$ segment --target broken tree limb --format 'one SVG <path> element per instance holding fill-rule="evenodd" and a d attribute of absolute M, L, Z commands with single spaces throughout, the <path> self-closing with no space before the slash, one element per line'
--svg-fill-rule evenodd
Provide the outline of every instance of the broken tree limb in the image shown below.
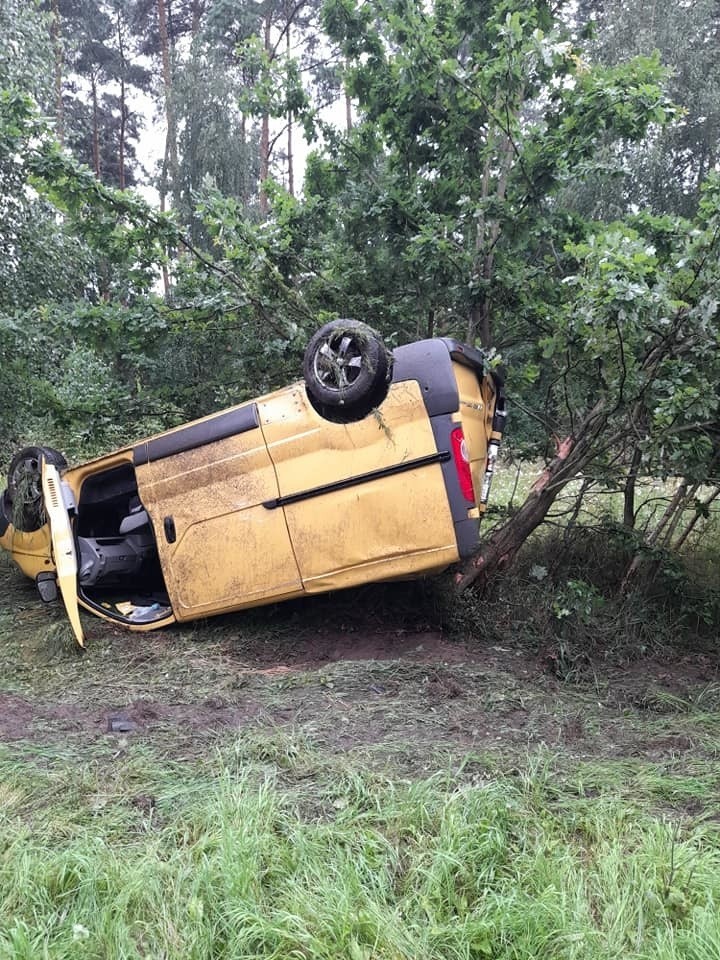
<path fill-rule="evenodd" d="M 533 531 L 542 523 L 560 492 L 594 456 L 596 443 L 607 423 L 606 401 L 602 398 L 576 428 L 574 433 L 556 442 L 556 453 L 533 485 L 523 505 L 509 520 L 493 532 L 489 539 L 482 543 L 477 553 L 463 564 L 455 577 L 455 585 L 458 592 L 462 592 L 478 580 L 485 582 L 495 573 L 511 565 L 517 553 Z"/>

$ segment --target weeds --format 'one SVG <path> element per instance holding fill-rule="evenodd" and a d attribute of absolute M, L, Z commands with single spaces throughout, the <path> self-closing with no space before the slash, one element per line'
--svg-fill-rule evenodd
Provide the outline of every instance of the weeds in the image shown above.
<path fill-rule="evenodd" d="M 78 659 L 61 617 L 40 606 L 31 587 L 0 560 L 0 731 L 11 745 L 0 746 L 0 958 L 228 958 L 422 960 L 715 960 L 720 954 L 719 707 L 712 583 L 695 573 L 676 591 L 659 578 L 622 598 L 614 590 L 633 545 L 580 522 L 571 531 L 533 539 L 516 568 L 484 595 L 453 597 L 443 580 L 369 587 L 137 637 L 92 620 L 89 654 Z M 125 736 L 113 735 L 105 718 L 121 708 L 137 726 Z M 710 622 L 688 611 L 687 600 L 709 602 Z M 694 653 L 684 671 L 683 651 Z"/>
<path fill-rule="evenodd" d="M 492 638 L 496 643 L 511 637 L 513 642 L 531 646 L 547 659 L 550 670 L 563 679 L 589 678 L 598 660 L 622 663 L 653 655 L 676 655 L 683 650 L 714 651 L 720 627 L 720 585 L 716 574 L 718 558 L 710 552 L 700 570 L 686 566 L 676 557 L 662 553 L 651 581 L 635 580 L 632 592 L 621 593 L 618 587 L 638 545 L 629 533 L 606 518 L 597 525 L 579 524 L 573 528 L 536 534 L 528 543 L 517 562 L 484 593 L 465 594 L 443 609 L 445 628 L 462 637 Z"/>
<path fill-rule="evenodd" d="M 216 757 L 195 768 L 161 765 L 148 754 L 122 763 L 98 808 L 99 767 L 53 761 L 54 770 L 35 769 L 31 791 L 22 786 L 20 761 L 3 758 L 3 815 L 0 824 L 0 952 L 11 957 L 207 957 L 418 958 L 621 958 L 714 956 L 705 950 L 719 938 L 720 844 L 716 833 L 659 822 L 607 794 L 592 806 L 566 792 L 542 759 L 515 776 L 496 776 L 478 785 L 457 780 L 457 770 L 413 783 L 397 783 L 336 762 L 313 780 L 314 796 L 326 802 L 307 816 L 292 780 L 282 788 L 265 762 L 228 768 Z M 139 803 L 137 780 L 153 791 L 152 802 Z M 45 806 L 26 806 L 31 795 L 46 797 Z M 64 796 L 54 788 L 61 774 L 67 783 Z"/>

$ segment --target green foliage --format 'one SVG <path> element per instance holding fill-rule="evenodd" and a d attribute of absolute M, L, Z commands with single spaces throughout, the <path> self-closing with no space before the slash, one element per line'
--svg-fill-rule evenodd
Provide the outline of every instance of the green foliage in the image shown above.
<path fill-rule="evenodd" d="M 613 414 L 616 418 L 630 417 L 637 431 L 641 424 L 643 448 L 650 469 L 665 474 L 682 474 L 698 480 L 711 476 L 717 445 L 717 426 L 720 412 L 717 385 L 720 380 L 717 346 L 719 341 L 718 304 L 713 292 L 716 279 L 718 198 L 716 183 L 710 180 L 702 202 L 702 220 L 676 229 L 687 237 L 667 256 L 636 231 L 614 226 L 580 244 L 567 246 L 580 269 L 564 281 L 571 295 L 552 335 L 540 341 L 543 357 L 559 366 L 572 365 L 574 373 L 569 403 L 580 414 L 604 395 L 614 405 Z"/>
<path fill-rule="evenodd" d="M 82 294 L 85 281 L 83 274 L 88 265 L 89 258 L 86 250 L 71 227 L 58 219 L 55 209 L 45 198 L 28 190 L 28 157 L 47 143 L 46 126 L 38 116 L 32 100 L 17 88 L 0 89 L 0 312 L 24 308 L 57 297 L 72 297 Z"/>
<path fill-rule="evenodd" d="M 601 4 L 590 3 L 578 12 L 581 21 L 594 13 L 593 37 L 586 45 L 588 54 L 602 63 L 618 64 L 633 56 L 657 54 L 670 69 L 667 83 L 670 95 L 678 107 L 672 122 L 662 129 L 654 128 L 646 139 L 634 146 L 623 145 L 621 149 L 603 148 L 603 155 L 617 176 L 576 185 L 573 201 L 585 210 L 594 209 L 594 215 L 607 217 L 624 214 L 631 205 L 647 207 L 657 213 L 668 212 L 692 217 L 696 209 L 702 184 L 715 167 L 720 116 L 718 105 L 720 78 L 715 50 L 719 11 L 713 0 L 702 0 L 689 4 L 668 0 L 657 0 L 650 9 L 642 2 L 609 0 Z"/>
<path fill-rule="evenodd" d="M 527 398 L 536 393 L 541 369 L 531 347 L 541 329 L 552 326 L 556 310 L 566 295 L 561 283 L 570 268 L 563 251 L 567 243 L 578 242 L 588 228 L 570 211 L 557 206 L 556 193 L 574 178 L 591 176 L 599 130 L 622 142 L 642 137 L 650 123 L 662 123 L 672 112 L 661 88 L 664 74 L 656 57 L 639 58 L 614 69 L 589 66 L 545 4 L 487 4 L 481 15 L 460 1 L 427 11 L 387 2 L 370 9 L 346 3 L 327 3 L 324 22 L 350 63 L 346 83 L 359 102 L 362 117 L 352 134 L 334 144 L 334 160 L 311 159 L 306 184 L 309 249 L 304 258 L 335 281 L 322 292 L 330 303 L 349 303 L 360 312 L 371 310 L 383 329 L 407 337 L 430 331 L 477 339 L 502 351 L 516 384 L 528 383 Z"/>
<path fill-rule="evenodd" d="M 232 58 L 212 29 L 212 22 L 193 41 L 187 61 L 175 79 L 174 93 L 182 128 L 179 140 L 180 160 L 180 201 L 177 214 L 181 222 L 187 224 L 193 240 L 207 247 L 207 236 L 202 226 L 202 220 L 195 208 L 198 197 L 205 188 L 217 190 L 225 196 L 234 198 L 251 208 L 254 202 L 259 167 L 258 136 L 238 102 L 238 89 L 242 87 L 245 76 L 243 68 Z M 209 13 L 217 12 L 215 3 Z"/>
<path fill-rule="evenodd" d="M 15 90 L 29 96 L 37 103 L 45 103 L 49 97 L 51 85 L 51 67 L 52 57 L 49 30 L 49 20 L 32 0 L 5 0 L 0 7 L 0 90 Z"/>
<path fill-rule="evenodd" d="M 558 621 L 562 621 L 568 618 L 576 618 L 586 625 L 590 623 L 594 615 L 599 612 L 603 604 L 603 598 L 595 586 L 583 580 L 570 579 L 558 590 L 552 602 L 552 612 Z"/>
<path fill-rule="evenodd" d="M 156 278 L 158 264 L 166 260 L 168 247 L 179 243 L 179 232 L 171 218 L 155 211 L 138 195 L 102 185 L 89 170 L 76 162 L 54 144 L 48 143 L 41 149 L 32 151 L 27 159 L 27 168 L 33 184 L 45 193 L 58 209 L 70 219 L 74 229 L 90 248 L 96 258 L 95 275 L 87 280 L 94 283 L 96 295 L 108 299 L 112 296 L 122 302 L 139 293 L 146 293 Z"/>
<path fill-rule="evenodd" d="M 0 345 L 3 355 L 4 414 L 0 426 L 0 445 L 5 460 L 19 440 L 42 440 L 76 454 L 94 452 L 109 442 L 118 443 L 133 422 L 133 430 L 159 426 L 157 411 L 176 408 L 142 396 L 142 378 L 152 374 L 151 339 L 165 328 L 156 318 L 152 300 L 137 301 L 150 288 L 169 245 L 178 243 L 178 232 L 171 220 L 156 213 L 137 196 L 105 187 L 55 143 L 29 97 L 9 88 L 0 92 L 0 176 L 5 193 L 1 204 L 4 252 L 0 265 Z"/>
<path fill-rule="evenodd" d="M 289 114 L 305 110 L 309 105 L 309 101 L 301 81 L 300 66 L 295 58 L 277 54 L 267 50 L 264 43 L 256 36 L 252 36 L 243 42 L 238 49 L 237 54 L 244 71 L 253 77 L 253 84 L 242 91 L 240 97 L 240 106 L 247 114 L 258 116 L 265 114 L 275 118 L 284 118 Z"/>
<path fill-rule="evenodd" d="M 706 134 L 702 175 L 685 166 L 676 188 L 693 199 L 688 220 L 652 211 L 674 209 L 663 201 L 612 222 L 587 218 L 591 210 L 626 210 L 620 200 L 602 207 L 613 156 L 631 163 L 681 129 L 688 145 L 689 115 L 673 107 L 666 88 L 680 89 L 643 38 L 626 58 L 627 33 L 611 52 L 604 20 L 593 45 L 545 2 L 443 0 L 430 7 L 393 0 L 372 4 L 327 0 L 321 15 L 331 49 L 326 77 L 317 72 L 310 35 L 317 7 L 240 7 L 217 0 L 205 7 L 181 4 L 170 19 L 171 88 L 168 92 L 181 133 L 174 220 L 130 193 L 111 189 L 58 146 L 27 92 L 48 98 L 53 65 L 47 19 L 28 12 L 38 36 L 9 19 L 6 49 L 23 49 L 45 77 L 35 85 L 20 58 L 0 57 L 0 171 L 2 230 L 0 266 L 0 338 L 6 375 L 1 391 L 8 404 L 0 441 L 7 451 L 17 438 L 47 440 L 79 453 L 255 395 L 296 377 L 303 346 L 316 327 L 333 316 L 352 316 L 381 329 L 390 346 L 421 336 L 450 335 L 480 344 L 508 369 L 514 408 L 512 454 L 550 459 L 565 437 L 575 452 L 553 492 L 587 469 L 610 489 L 621 490 L 629 474 L 683 477 L 682 496 L 708 504 L 702 484 L 716 484 L 719 451 L 717 246 L 720 194 Z M 146 31 L 145 53 L 159 54 L 159 38 L 148 18 L 152 5 L 99 6 L 72 51 L 89 76 L 131 83 L 136 36 L 119 64 L 123 36 Z M 286 119 L 325 139 L 308 161 L 304 198 L 293 198 L 270 179 L 264 188 L 273 214 L 259 223 L 257 133 L 251 117 Z M 333 84 L 339 75 L 356 108 L 354 126 L 343 135 L 321 120 L 311 82 Z M 700 16 L 686 12 L 678 48 L 700 34 Z M 671 550 L 674 526 L 660 536 L 647 527 L 648 549 Z M 83 3 L 68 0 L 61 8 L 67 24 L 82 15 Z M 160 268 L 173 278 L 163 302 L 154 291 Z M 670 0 L 656 8 L 667 35 Z M 626 490 L 627 526 L 633 513 L 632 490 Z M 707 54 L 693 45 L 694 70 Z M 576 12 L 582 21 L 594 4 L 582 3 Z M 624 29 L 628 18 L 608 3 Z"/>

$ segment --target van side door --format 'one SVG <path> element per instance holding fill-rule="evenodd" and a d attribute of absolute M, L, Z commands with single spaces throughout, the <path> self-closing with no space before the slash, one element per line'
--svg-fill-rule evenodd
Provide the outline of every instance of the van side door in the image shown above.
<path fill-rule="evenodd" d="M 267 499 L 278 496 L 277 479 L 259 423 L 257 406 L 253 403 L 208 417 L 139 444 L 133 451 L 139 495 L 154 524 L 160 561 L 172 606 L 178 620 L 193 619 L 302 593 L 302 584 L 282 511 L 268 512 L 262 505 Z"/>

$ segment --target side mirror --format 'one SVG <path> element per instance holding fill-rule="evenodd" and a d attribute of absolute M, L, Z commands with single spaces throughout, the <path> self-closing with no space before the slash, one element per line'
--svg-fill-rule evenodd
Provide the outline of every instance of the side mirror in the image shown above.
<path fill-rule="evenodd" d="M 49 603 L 57 600 L 58 594 L 56 575 L 51 572 L 44 572 L 38 574 L 35 581 L 40 597 L 44 603 Z"/>

